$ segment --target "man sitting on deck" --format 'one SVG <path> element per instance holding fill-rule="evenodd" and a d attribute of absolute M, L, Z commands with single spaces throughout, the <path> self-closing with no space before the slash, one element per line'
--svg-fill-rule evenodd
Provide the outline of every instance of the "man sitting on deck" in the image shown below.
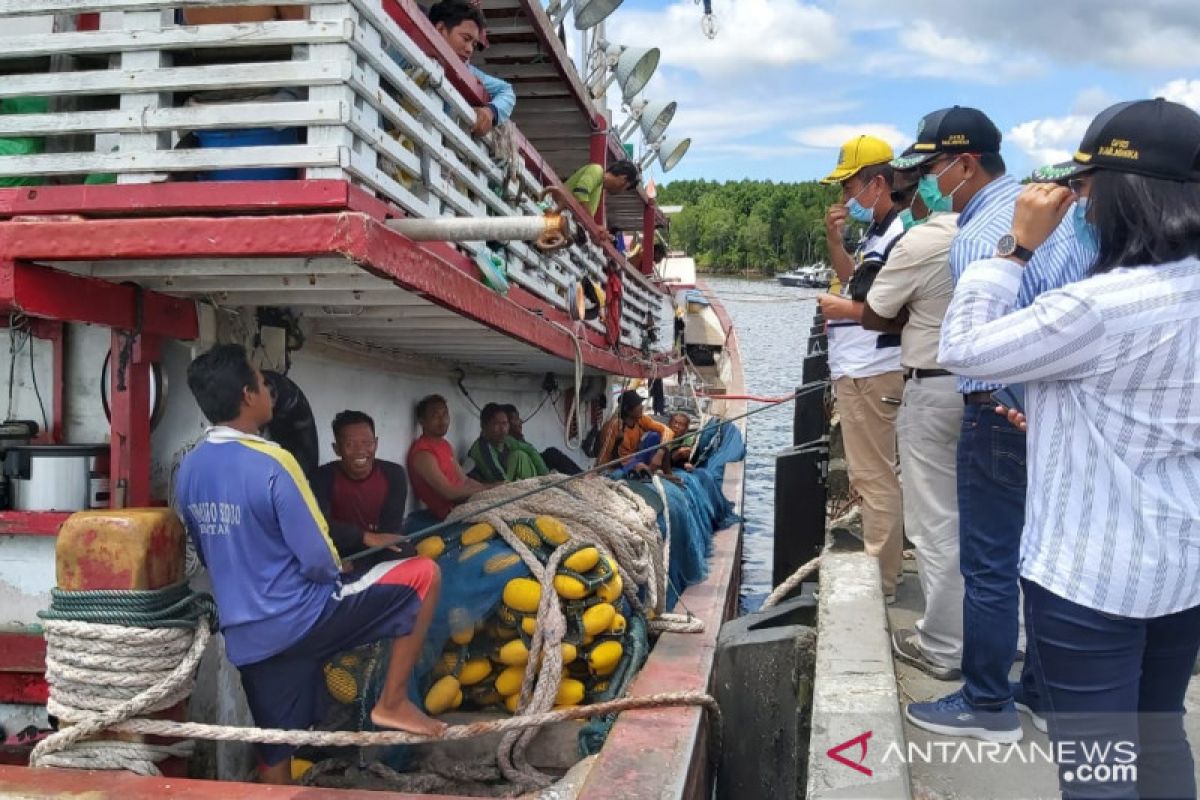
<path fill-rule="evenodd" d="M 472 445 L 468 454 L 474 465 L 469 476 L 483 483 L 509 482 L 547 475 L 550 471 L 539 453 L 530 445 L 510 435 L 508 416 L 503 406 L 493 403 L 487 403 L 480 413 L 481 435 Z"/>
<path fill-rule="evenodd" d="M 670 417 L 668 425 L 673 434 L 672 445 L 669 449 L 670 455 L 670 466 L 675 467 L 681 467 L 690 473 L 694 468 L 691 459 L 696 439 L 696 434 L 688 434 L 691 422 L 689 415 L 682 412 L 676 412 Z"/>
<path fill-rule="evenodd" d="M 401 542 L 409 481 L 404 467 L 393 462 L 375 459 L 378 443 L 373 419 L 362 411 L 346 410 L 335 416 L 332 425 L 334 439 L 333 448 L 339 459 L 321 466 L 314 475 L 312 489 L 322 511 L 329 523 L 330 533 L 340 556 L 347 556 L 371 547 L 394 546 L 402 555 L 411 556 L 416 551 Z M 396 552 L 383 551 L 372 558 L 379 560 L 395 560 Z"/>
<path fill-rule="evenodd" d="M 545 464 L 553 471 L 568 475 L 574 475 L 582 472 L 582 468 L 563 452 L 553 447 L 544 449 L 540 453 L 541 457 Z M 526 442 L 523 432 L 523 421 L 520 413 L 516 406 L 511 404 L 505 404 L 501 406 L 507 414 L 509 435 L 520 442 Z"/>
<path fill-rule="evenodd" d="M 604 168 L 595 162 L 580 168 L 567 179 L 565 186 L 593 216 L 597 213 L 604 192 L 611 194 L 618 194 L 634 190 L 640 181 L 641 176 L 637 166 L 627 160 L 620 160 Z"/>
<path fill-rule="evenodd" d="M 605 424 L 600 433 L 601 446 L 596 464 L 603 464 L 621 458 L 621 466 L 612 473 L 617 478 L 633 473 L 648 475 L 662 469 L 665 454 L 662 449 L 640 452 L 672 440 L 672 429 L 644 415 L 643 398 L 634 390 L 627 390 L 620 395 L 617 413 Z"/>
<path fill-rule="evenodd" d="M 370 716 L 376 726 L 438 736 L 446 726 L 426 716 L 408 697 L 407 684 L 433 615 L 440 587 L 439 568 L 427 558 L 414 558 L 380 564 L 365 573 L 345 574 L 322 515 L 294 456 L 255 434 L 272 419 L 272 400 L 259 371 L 249 363 L 244 347 L 219 344 L 193 361 L 188 370 L 188 385 L 205 417 L 213 424 L 202 442 L 184 458 L 175 484 L 178 507 L 197 552 L 210 573 L 228 659 L 239 669 L 252 716 L 259 727 L 302 730 L 312 726 L 322 666 L 334 654 L 383 639 L 393 639 L 390 661 L 382 692 Z M 260 778 L 267 783 L 289 783 L 291 746 L 269 745 L 258 747 Z"/>
<path fill-rule="evenodd" d="M 444 520 L 455 505 L 490 487 L 465 475 L 458 462 L 452 445 L 445 437 L 449 430 L 450 419 L 447 402 L 442 396 L 434 394 L 424 398 L 417 404 L 416 415 L 423 433 L 411 445 L 406 459 L 414 492 L 419 500 L 425 504 L 430 514 L 439 520 Z"/>

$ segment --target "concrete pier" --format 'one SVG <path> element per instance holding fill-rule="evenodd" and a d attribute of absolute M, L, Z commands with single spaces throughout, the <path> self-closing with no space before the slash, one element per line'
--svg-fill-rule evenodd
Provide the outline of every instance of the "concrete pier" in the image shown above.
<path fill-rule="evenodd" d="M 861 552 L 834 551 L 825 555 L 820 572 L 818 642 L 806 797 L 812 800 L 828 798 L 854 798 L 858 800 L 905 800 L 911 797 L 908 769 L 902 758 L 885 759 L 889 746 L 895 744 L 903 750 L 905 741 L 877 560 Z"/>

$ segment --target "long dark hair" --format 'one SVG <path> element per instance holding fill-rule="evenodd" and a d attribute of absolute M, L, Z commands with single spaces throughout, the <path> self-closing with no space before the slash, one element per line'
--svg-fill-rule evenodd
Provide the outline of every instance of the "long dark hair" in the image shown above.
<path fill-rule="evenodd" d="M 1101 169 L 1094 172 L 1088 204 L 1088 219 L 1096 225 L 1099 243 L 1099 254 L 1092 268 L 1092 274 L 1105 273 L 1115 268 L 1170 263 L 1192 256 L 1200 256 L 1200 183 L 1169 180 Z"/>

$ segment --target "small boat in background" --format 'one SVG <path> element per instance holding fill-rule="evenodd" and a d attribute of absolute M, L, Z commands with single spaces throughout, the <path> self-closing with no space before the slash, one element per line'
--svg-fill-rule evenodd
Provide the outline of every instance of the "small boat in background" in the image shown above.
<path fill-rule="evenodd" d="M 796 287 L 828 289 L 831 284 L 833 275 L 831 269 L 824 264 L 816 263 L 810 265 L 797 268 L 788 272 L 782 273 L 776 276 L 779 283 L 783 285 Z"/>

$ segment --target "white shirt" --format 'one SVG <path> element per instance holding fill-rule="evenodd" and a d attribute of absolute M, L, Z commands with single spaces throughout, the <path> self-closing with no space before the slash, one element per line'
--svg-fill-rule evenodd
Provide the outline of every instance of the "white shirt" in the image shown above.
<path fill-rule="evenodd" d="M 949 265 L 950 244 L 958 232 L 958 215 L 954 213 L 938 213 L 920 225 L 909 230 L 895 246 L 868 293 L 867 304 L 880 316 L 893 319 L 906 307 L 909 311 L 909 317 L 901 332 L 901 362 L 906 368 L 941 369 L 937 359 L 942 322 L 953 293 L 953 283 Z"/>
<path fill-rule="evenodd" d="M 1155 618 L 1200 605 L 1200 295 L 1200 260 L 1192 258 L 1173 264 L 1115 270 L 1039 295 L 1029 307 L 1013 312 L 1023 268 L 1003 258 L 972 263 L 959 283 L 945 321 L 939 361 L 959 374 L 1003 383 L 1026 382 L 1028 427 L 1028 485 L 1020 574 L 1054 593 L 1080 605 L 1122 617 Z"/>
<path fill-rule="evenodd" d="M 900 370 L 900 347 L 877 347 L 880 333 L 866 330 L 859 324 L 844 319 L 827 323 L 829 351 L 828 356 L 831 378 L 835 380 L 842 377 L 865 378 Z M 859 265 L 868 258 L 881 259 L 892 241 L 903 233 L 903 225 L 897 214 L 883 230 L 877 224 L 871 226 L 856 252 L 856 261 Z M 849 280 L 842 286 L 842 295 L 847 297 L 849 290 Z"/>

